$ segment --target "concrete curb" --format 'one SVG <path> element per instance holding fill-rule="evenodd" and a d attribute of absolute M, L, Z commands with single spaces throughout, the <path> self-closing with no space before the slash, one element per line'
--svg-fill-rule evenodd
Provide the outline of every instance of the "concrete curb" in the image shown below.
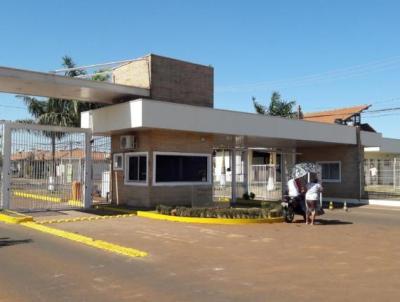
<path fill-rule="evenodd" d="M 217 218 L 211 218 L 189 217 L 172 216 L 160 214 L 153 212 L 138 211 L 137 214 L 138 217 L 143 217 L 153 219 L 170 221 L 177 222 L 191 223 L 202 224 L 228 224 L 233 225 L 244 224 L 267 223 L 276 223 L 285 222 L 283 217 L 270 218 L 262 219 L 250 219 L 252 218 L 244 219 Z"/>

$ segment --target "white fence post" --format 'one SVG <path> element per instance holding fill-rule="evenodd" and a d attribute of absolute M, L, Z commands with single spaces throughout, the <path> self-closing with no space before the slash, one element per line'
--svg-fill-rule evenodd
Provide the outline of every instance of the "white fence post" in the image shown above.
<path fill-rule="evenodd" d="M 236 170 L 236 152 L 235 148 L 232 148 L 231 155 L 231 190 L 232 190 L 231 194 L 232 194 L 231 198 L 231 202 L 234 206 L 236 204 L 237 200 L 237 189 Z"/>
<path fill-rule="evenodd" d="M 90 208 L 92 204 L 92 172 L 91 139 L 91 135 L 88 131 L 85 134 L 85 160 L 84 181 L 85 184 L 84 189 L 84 208 Z"/>
<path fill-rule="evenodd" d="M 2 166 L 3 171 L 2 188 L 1 186 L 2 194 L 2 209 L 10 209 L 10 194 L 11 196 L 10 187 L 10 179 L 11 175 L 10 174 L 11 152 L 11 131 L 9 123 L 3 123 L 3 136 L 2 141 L 3 149 L 3 168 Z"/>
<path fill-rule="evenodd" d="M 396 164 L 396 158 L 394 158 L 393 161 L 393 186 L 395 192 L 396 189 L 396 166 L 397 162 Z"/>

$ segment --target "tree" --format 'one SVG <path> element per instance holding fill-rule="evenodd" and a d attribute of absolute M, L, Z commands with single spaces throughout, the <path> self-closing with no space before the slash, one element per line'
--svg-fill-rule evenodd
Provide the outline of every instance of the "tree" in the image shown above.
<path fill-rule="evenodd" d="M 269 106 L 265 106 L 256 101 L 256 97 L 252 97 L 253 104 L 255 109 L 257 113 L 267 115 L 284 117 L 289 118 L 302 118 L 301 110 L 296 111 L 295 109 L 296 101 L 286 101 L 282 99 L 280 94 L 276 91 L 272 93 Z"/>
<path fill-rule="evenodd" d="M 22 98 L 27 107 L 27 109 L 33 118 L 33 120 L 21 120 L 21 122 L 28 123 L 34 123 L 43 125 L 47 125 L 67 127 L 80 127 L 80 113 L 89 110 L 99 108 L 104 105 L 94 103 L 82 102 L 75 100 L 69 100 L 50 97 L 46 99 L 40 99 L 30 96 L 20 96 L 19 94 L 18 98 Z M 68 69 L 64 75 L 67 77 L 76 77 L 86 75 L 86 71 L 81 69 L 74 69 L 76 66 L 72 58 L 68 56 L 64 56 L 62 59 L 62 66 Z M 61 132 L 43 131 L 44 135 L 51 139 L 53 167 L 52 171 L 53 177 L 55 174 L 55 151 L 56 139 L 60 140 L 65 135 Z M 97 80 L 104 81 L 108 79 L 108 75 L 95 76 L 92 79 Z"/>

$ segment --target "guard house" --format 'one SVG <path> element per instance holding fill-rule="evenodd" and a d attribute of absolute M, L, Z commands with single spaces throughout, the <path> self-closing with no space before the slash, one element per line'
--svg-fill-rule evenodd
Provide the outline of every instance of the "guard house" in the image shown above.
<path fill-rule="evenodd" d="M 213 78 L 214 70 L 210 67 L 151 54 L 119 65 L 112 69 L 111 83 L 62 76 L 52 73 L 37 72 L 0 66 L 0 91 L 4 92 L 69 99 L 106 104 L 103 108 L 82 113 L 82 129 L 61 129 L 66 132 L 84 134 L 85 162 L 85 207 L 91 206 L 94 190 L 103 199 L 111 196 L 113 203 L 150 207 L 160 204 L 183 205 L 206 205 L 216 200 L 235 200 L 252 191 L 258 200 L 278 200 L 282 194 L 294 163 L 305 161 L 321 163 L 325 199 L 372 203 L 379 199 L 391 199 L 384 204 L 400 205 L 400 140 L 384 138 L 369 125 L 362 124 L 361 114 L 368 106 L 337 109 L 330 112 L 314 113 L 305 116 L 304 120 L 297 120 L 218 109 L 214 108 Z M 95 144 L 91 144 L 90 136 L 102 135 L 111 136 L 113 169 L 105 178 L 94 180 L 94 164 L 89 157 L 94 158 Z M 24 158 L 14 158 L 10 155 L 12 175 L 3 174 L 2 191 L 7 198 L 9 188 L 7 178 L 24 174 Z M 19 130 L 21 125 L 5 123 L 7 129 Z M 43 164 L 38 159 L 39 175 Z M 80 164 L 70 165 L 79 171 Z M 68 164 L 83 160 L 79 157 Z M 13 148 L 8 144 L 5 153 Z M 5 160 L 4 169 L 8 168 Z"/>
<path fill-rule="evenodd" d="M 318 121 L 296 120 L 218 109 L 214 109 L 213 90 L 213 67 L 201 65 L 151 54 L 118 67 L 113 72 L 112 79 L 114 83 L 136 87 L 148 91 L 148 95 L 127 100 L 120 100 L 114 104 L 103 108 L 82 113 L 82 127 L 91 129 L 94 134 L 109 134 L 112 139 L 113 170 L 111 175 L 112 189 L 112 199 L 114 203 L 150 207 L 160 204 L 205 206 L 216 200 L 235 200 L 252 191 L 258 199 L 280 199 L 294 163 L 304 161 L 318 162 L 322 165 L 325 196 L 332 198 L 343 198 L 359 200 L 365 197 L 364 184 L 364 148 L 381 146 L 384 141 L 381 134 L 364 130 L 360 127 L 341 123 L 326 123 Z M 400 149 L 400 143 L 396 140 L 393 147 Z"/>

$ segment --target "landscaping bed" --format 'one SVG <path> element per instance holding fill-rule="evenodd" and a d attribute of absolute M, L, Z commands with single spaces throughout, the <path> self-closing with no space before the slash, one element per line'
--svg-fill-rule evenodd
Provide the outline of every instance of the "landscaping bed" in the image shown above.
<path fill-rule="evenodd" d="M 268 205 L 260 207 L 244 208 L 231 207 L 229 208 L 207 207 L 200 208 L 182 207 L 176 207 L 161 205 L 156 206 L 156 212 L 159 214 L 172 216 L 183 217 L 206 218 L 234 219 L 264 219 L 282 217 L 282 211 L 280 205 Z"/>

